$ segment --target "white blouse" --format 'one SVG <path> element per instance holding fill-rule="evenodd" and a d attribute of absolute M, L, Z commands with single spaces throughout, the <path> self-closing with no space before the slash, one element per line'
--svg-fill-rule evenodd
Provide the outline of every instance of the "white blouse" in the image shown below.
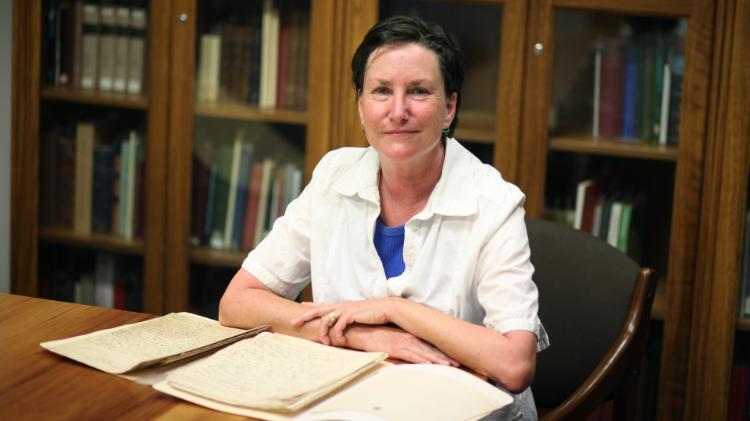
<path fill-rule="evenodd" d="M 538 337 L 537 350 L 548 347 L 547 336 L 537 316 L 538 294 L 532 279 L 533 273 L 524 219 L 524 196 L 517 187 L 505 181 L 493 167 L 483 164 L 454 139 L 447 139 L 442 174 L 425 207 L 405 224 L 404 254 L 405 270 L 403 274 L 387 280 L 373 241 L 375 222 L 380 213 L 378 185 L 379 159 L 373 148 L 344 148 L 328 153 L 316 167 L 311 181 L 299 197 L 287 207 L 285 215 L 276 221 L 271 232 L 244 260 L 242 267 L 279 295 L 292 299 L 312 280 L 313 300 L 320 303 L 399 296 L 424 304 L 461 319 L 489 327 L 503 333 L 515 330 L 531 331 Z"/>

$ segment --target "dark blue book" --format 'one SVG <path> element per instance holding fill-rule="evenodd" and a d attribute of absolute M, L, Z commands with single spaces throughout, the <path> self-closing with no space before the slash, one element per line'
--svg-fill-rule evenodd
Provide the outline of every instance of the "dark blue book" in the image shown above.
<path fill-rule="evenodd" d="M 621 133 L 621 137 L 626 138 L 639 138 L 638 127 L 640 87 L 640 68 L 641 64 L 640 55 L 640 51 L 635 47 L 631 46 L 626 50 L 624 80 L 623 95 L 623 111 Z"/>
<path fill-rule="evenodd" d="M 92 232 L 109 233 L 112 231 L 112 209 L 114 202 L 114 196 L 113 192 L 115 180 L 115 157 L 118 149 L 113 144 L 105 143 L 101 143 L 94 146 L 94 152 L 92 194 Z"/>
<path fill-rule="evenodd" d="M 213 225 L 214 201 L 217 179 L 217 166 L 212 163 L 208 172 L 208 185 L 206 198 L 205 223 L 203 237 L 203 244 L 207 245 L 210 244 L 211 234 L 212 236 Z"/>
<path fill-rule="evenodd" d="M 260 10 L 251 16 L 250 21 L 251 31 L 249 49 L 250 47 L 250 70 L 249 75 L 250 81 L 249 96 L 247 100 L 250 104 L 255 105 L 259 104 L 261 57 L 262 35 L 262 24 Z"/>

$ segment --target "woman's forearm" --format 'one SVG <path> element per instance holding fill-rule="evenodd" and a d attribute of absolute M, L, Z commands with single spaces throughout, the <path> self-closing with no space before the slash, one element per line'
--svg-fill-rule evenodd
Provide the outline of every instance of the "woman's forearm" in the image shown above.
<path fill-rule="evenodd" d="M 294 327 L 290 322 L 295 316 L 305 311 L 304 305 L 277 295 L 268 289 L 253 276 L 241 268 L 232 280 L 221 299 L 219 306 L 219 320 L 222 325 L 241 328 L 249 328 L 265 324 L 270 325 L 273 331 L 299 337 L 319 342 L 319 320 L 312 320 L 298 327 Z"/>
<path fill-rule="evenodd" d="M 488 376 L 512 392 L 519 392 L 526 388 L 533 379 L 536 357 L 536 338 L 533 333 L 525 331 L 515 331 L 502 334 L 492 329 L 467 322 L 445 314 L 423 305 L 398 297 L 388 298 L 389 303 L 387 311 L 389 319 L 406 331 L 434 345 L 440 350 L 463 365 Z"/>

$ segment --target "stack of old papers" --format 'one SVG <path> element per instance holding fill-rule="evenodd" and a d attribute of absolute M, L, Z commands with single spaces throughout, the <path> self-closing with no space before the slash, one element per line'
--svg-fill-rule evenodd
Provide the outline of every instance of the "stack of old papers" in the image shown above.
<path fill-rule="evenodd" d="M 244 340 L 222 350 L 207 358 L 171 372 L 165 382 L 173 388 L 199 396 L 232 405 L 286 412 L 297 411 L 331 392 L 386 359 L 388 354 L 361 352 L 326 346 L 302 339 L 279 334 L 263 333 L 252 339 Z"/>
<path fill-rule="evenodd" d="M 416 419 L 451 420 L 480 418 L 512 402 L 511 396 L 470 373 L 452 367 L 433 365 L 393 365 L 383 362 L 386 354 L 345 350 L 279 334 L 263 333 L 254 338 L 241 341 L 205 358 L 170 372 L 164 381 L 154 385 L 155 389 L 182 399 L 223 412 L 269 420 L 288 420 L 293 419 L 316 420 L 344 419 L 349 420 L 403 420 Z"/>
<path fill-rule="evenodd" d="M 44 342 L 39 345 L 50 351 L 103 371 L 115 374 L 132 373 L 145 368 L 164 365 L 196 356 L 242 339 L 254 336 L 269 327 L 263 326 L 248 330 L 231 328 L 220 325 L 218 321 L 189 313 L 183 312 L 169 314 L 161 317 L 65 339 Z"/>

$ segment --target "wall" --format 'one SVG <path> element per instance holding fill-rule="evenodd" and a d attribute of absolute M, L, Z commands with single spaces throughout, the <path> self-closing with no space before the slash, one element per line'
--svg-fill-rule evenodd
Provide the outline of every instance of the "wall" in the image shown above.
<path fill-rule="evenodd" d="M 10 207 L 11 193 L 10 189 L 11 167 L 11 85 L 12 28 L 12 0 L 0 0 L 0 292 L 9 292 L 10 288 Z"/>

